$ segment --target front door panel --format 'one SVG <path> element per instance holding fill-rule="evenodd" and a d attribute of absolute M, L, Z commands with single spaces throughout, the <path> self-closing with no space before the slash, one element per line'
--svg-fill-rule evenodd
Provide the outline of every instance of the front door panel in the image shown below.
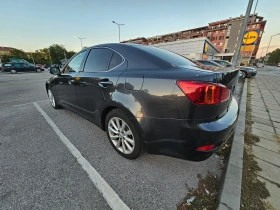
<path fill-rule="evenodd" d="M 75 77 L 76 78 L 77 73 L 72 73 L 70 74 L 63 74 L 59 76 L 58 77 L 55 81 L 56 91 L 61 105 L 65 106 L 71 109 L 77 110 L 79 106 L 78 103 L 77 98 L 75 85 L 77 84 Z"/>

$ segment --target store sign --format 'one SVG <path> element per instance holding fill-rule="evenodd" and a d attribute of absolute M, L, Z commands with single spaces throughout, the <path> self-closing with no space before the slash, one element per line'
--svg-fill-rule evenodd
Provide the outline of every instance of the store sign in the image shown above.
<path fill-rule="evenodd" d="M 245 46 L 241 46 L 240 52 L 241 51 L 253 51 L 255 47 L 255 45 L 247 45 Z"/>
<path fill-rule="evenodd" d="M 252 44 L 257 41 L 257 40 L 259 36 L 258 32 L 256 31 L 250 31 L 246 33 L 243 38 L 243 44 Z"/>

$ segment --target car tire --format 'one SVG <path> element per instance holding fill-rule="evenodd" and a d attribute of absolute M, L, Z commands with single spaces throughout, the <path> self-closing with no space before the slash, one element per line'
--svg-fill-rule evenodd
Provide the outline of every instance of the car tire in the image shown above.
<path fill-rule="evenodd" d="M 12 75 L 13 74 L 17 73 L 17 71 L 13 69 L 13 70 L 10 71 Z"/>
<path fill-rule="evenodd" d="M 39 73 L 41 72 L 41 69 L 36 69 L 36 72 Z"/>
<path fill-rule="evenodd" d="M 60 106 L 56 97 L 53 93 L 51 89 L 49 87 L 47 90 L 48 97 L 51 104 L 54 109 L 60 109 L 62 108 L 61 104 Z"/>
<path fill-rule="evenodd" d="M 119 109 L 115 109 L 108 113 L 106 117 L 105 124 L 106 132 L 109 140 L 115 150 L 122 156 L 128 159 L 135 159 L 141 155 L 143 151 L 143 142 L 140 134 L 135 125 L 123 111 Z"/>

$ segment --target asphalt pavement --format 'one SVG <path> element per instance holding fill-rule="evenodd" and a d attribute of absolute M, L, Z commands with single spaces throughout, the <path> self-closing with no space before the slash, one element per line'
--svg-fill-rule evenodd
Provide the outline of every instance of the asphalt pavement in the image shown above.
<path fill-rule="evenodd" d="M 220 159 L 214 156 L 202 162 L 192 162 L 169 157 L 145 154 L 135 160 L 127 160 L 117 154 L 110 144 L 104 132 L 95 125 L 66 109 L 54 110 L 48 102 L 45 86 L 45 81 L 51 76 L 48 72 L 36 73 L 22 73 L 12 74 L 0 72 L 0 209 L 68 209 L 111 209 L 115 202 L 122 201 L 131 209 L 175 209 L 188 192 L 187 186 L 193 188 L 197 187 L 198 181 L 197 175 L 201 174 L 203 178 L 209 172 L 219 175 L 223 172 L 219 169 Z M 116 200 L 108 197 L 108 188 L 118 196 Z M 92 170 L 99 174 L 102 179 L 95 179 Z M 71 144 L 76 150 L 72 150 L 66 144 Z M 103 184 L 107 184 L 107 188 L 102 188 Z M 66 139 L 68 143 L 62 140 Z"/>

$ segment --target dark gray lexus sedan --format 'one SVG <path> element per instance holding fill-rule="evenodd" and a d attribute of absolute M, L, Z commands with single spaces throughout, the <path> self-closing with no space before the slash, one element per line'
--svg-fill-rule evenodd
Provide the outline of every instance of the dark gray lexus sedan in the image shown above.
<path fill-rule="evenodd" d="M 50 68 L 50 73 L 54 75 L 46 83 L 46 88 L 51 105 L 56 109 L 64 106 L 96 124 L 107 133 L 109 141 L 117 152 L 125 158 L 134 159 L 140 156 L 144 150 L 149 153 L 166 155 L 184 159 L 199 161 L 207 158 L 228 139 L 233 132 L 238 113 L 238 105 L 232 95 L 238 80 L 238 70 L 232 70 L 221 68 L 213 70 L 204 70 L 184 57 L 165 50 L 141 45 L 127 44 L 102 44 L 85 49 L 73 56 L 61 71 L 56 67 Z"/>

